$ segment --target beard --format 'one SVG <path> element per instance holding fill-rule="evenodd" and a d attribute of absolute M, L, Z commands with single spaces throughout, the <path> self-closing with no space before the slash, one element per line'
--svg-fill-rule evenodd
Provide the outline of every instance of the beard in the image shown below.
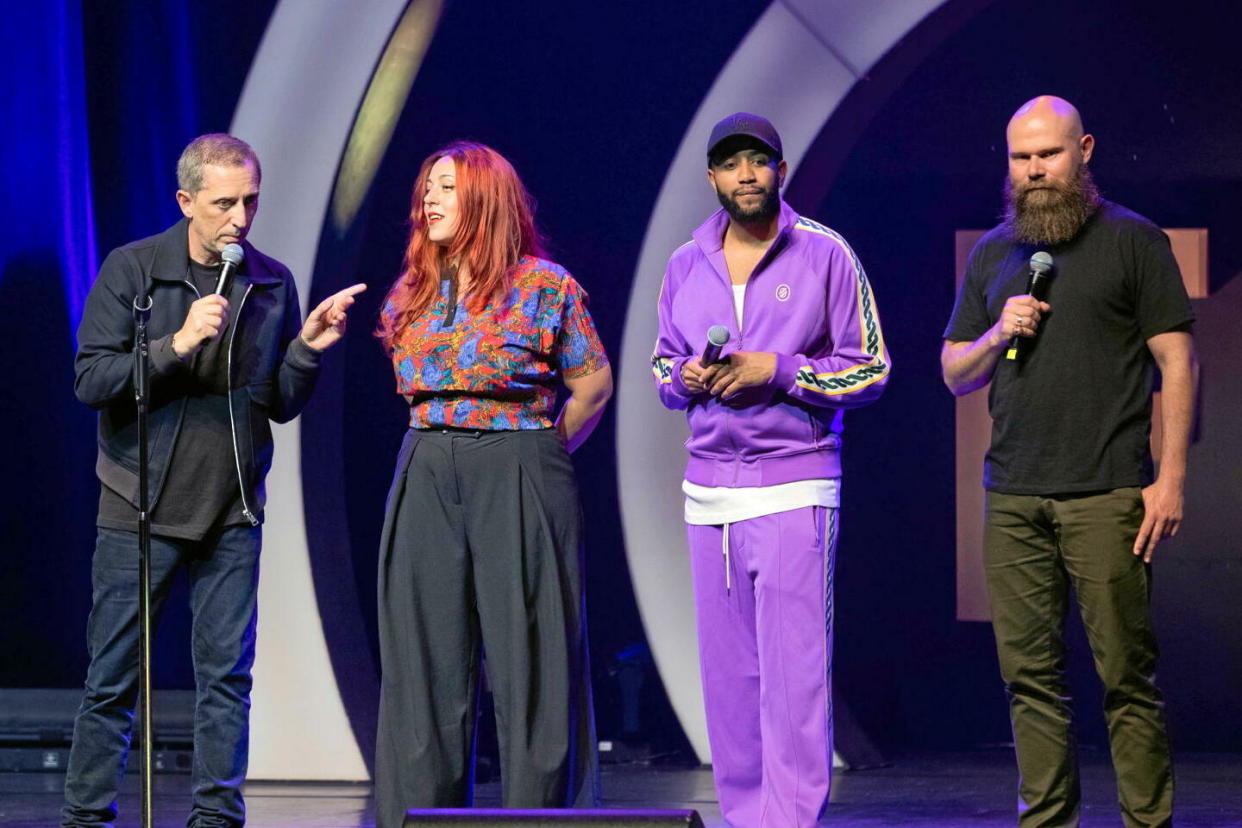
<path fill-rule="evenodd" d="M 1039 182 L 1028 182 L 1015 186 L 1010 177 L 1006 176 L 1004 184 L 1005 211 L 1002 219 L 1016 240 L 1024 244 L 1053 245 L 1071 240 L 1082 228 L 1100 204 L 1100 194 L 1086 165 L 1080 165 L 1074 175 L 1065 183 L 1045 179 Z"/>
<path fill-rule="evenodd" d="M 718 188 L 716 191 L 719 202 L 733 220 L 744 224 L 766 222 L 770 221 L 778 215 L 780 210 L 779 193 L 775 190 L 764 190 L 761 203 L 751 209 L 744 209 L 737 203 L 736 199 L 721 192 Z"/>

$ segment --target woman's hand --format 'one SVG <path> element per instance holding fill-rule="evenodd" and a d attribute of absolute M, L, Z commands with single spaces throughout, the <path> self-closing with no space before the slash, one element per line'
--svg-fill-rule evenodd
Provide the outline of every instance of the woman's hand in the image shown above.
<path fill-rule="evenodd" d="M 572 452 L 583 443 L 594 429 L 613 390 L 613 380 L 610 366 L 606 366 L 590 374 L 562 380 L 571 395 L 562 408 L 557 419 L 556 428 L 565 444 L 567 451 Z"/>

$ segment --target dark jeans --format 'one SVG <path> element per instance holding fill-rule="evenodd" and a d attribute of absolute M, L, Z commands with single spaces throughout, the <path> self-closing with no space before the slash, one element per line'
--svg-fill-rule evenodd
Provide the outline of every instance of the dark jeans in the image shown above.
<path fill-rule="evenodd" d="M 1150 568 L 1131 551 L 1144 511 L 1139 488 L 1125 488 L 1102 493 L 1068 496 L 988 495 L 984 556 L 1000 667 L 1008 692 L 1020 777 L 1019 824 L 1024 828 L 1078 826 L 1080 790 L 1069 694 L 1065 679 L 1064 622 L 1073 585 L 1098 674 L 1105 689 L 1104 705 L 1123 821 L 1127 828 L 1154 828 L 1172 825 L 1173 776 L 1162 696 L 1155 683 L 1157 647 L 1150 616 Z"/>
<path fill-rule="evenodd" d="M 255 648 L 256 608 L 261 533 L 258 527 L 241 526 L 215 530 L 201 542 L 152 537 L 151 548 L 153 617 L 158 618 L 177 567 L 186 566 L 191 581 L 192 651 L 196 685 L 192 779 L 193 801 L 188 826 L 239 826 L 245 821 L 241 786 L 247 766 L 249 697 Z M 117 817 L 116 797 L 129 752 L 133 714 L 138 689 L 139 607 L 137 534 L 100 528 L 92 565 L 93 603 L 88 626 L 88 642 L 91 658 L 82 705 L 77 716 L 66 778 L 64 826 L 110 826 Z"/>

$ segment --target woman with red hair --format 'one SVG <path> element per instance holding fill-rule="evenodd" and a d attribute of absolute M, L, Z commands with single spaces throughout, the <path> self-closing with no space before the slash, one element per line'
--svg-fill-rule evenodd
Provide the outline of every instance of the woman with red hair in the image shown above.
<path fill-rule="evenodd" d="M 481 649 L 485 649 L 488 683 L 494 694 L 505 807 L 554 807 L 592 804 L 596 791 L 596 766 L 581 575 L 581 513 L 569 453 L 588 436 L 612 392 L 611 370 L 586 306 L 586 294 L 565 268 L 542 258 L 530 198 L 509 161 L 481 143 L 456 142 L 429 156 L 421 167 L 411 206 L 411 233 L 401 274 L 386 297 L 377 334 L 392 356 L 398 392 L 410 402 L 410 428 L 401 448 L 387 506 L 380 552 L 379 623 L 383 676 L 376 764 L 376 809 L 379 828 L 400 828 L 407 808 L 463 807 L 470 802 Z M 568 388 L 569 397 L 553 420 L 558 383 Z"/>

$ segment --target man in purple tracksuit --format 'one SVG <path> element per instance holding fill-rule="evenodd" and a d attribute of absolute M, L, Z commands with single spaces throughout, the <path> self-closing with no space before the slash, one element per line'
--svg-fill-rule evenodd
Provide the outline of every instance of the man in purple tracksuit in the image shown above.
<path fill-rule="evenodd" d="M 839 234 L 794 212 L 778 195 L 787 172 L 777 131 L 762 117 L 738 112 L 715 125 L 708 143 L 708 178 L 722 205 L 669 260 L 659 303 L 659 333 L 652 364 L 661 400 L 668 408 L 688 410 L 690 455 L 683 487 L 695 593 L 704 692 L 714 775 L 723 815 L 734 828 L 815 826 L 828 802 L 832 761 L 831 671 L 832 589 L 839 495 L 842 410 L 871 403 L 881 394 L 891 370 L 870 286 L 856 255 Z M 727 327 L 731 337 L 719 361 L 704 367 L 699 359 L 710 327 Z"/>

